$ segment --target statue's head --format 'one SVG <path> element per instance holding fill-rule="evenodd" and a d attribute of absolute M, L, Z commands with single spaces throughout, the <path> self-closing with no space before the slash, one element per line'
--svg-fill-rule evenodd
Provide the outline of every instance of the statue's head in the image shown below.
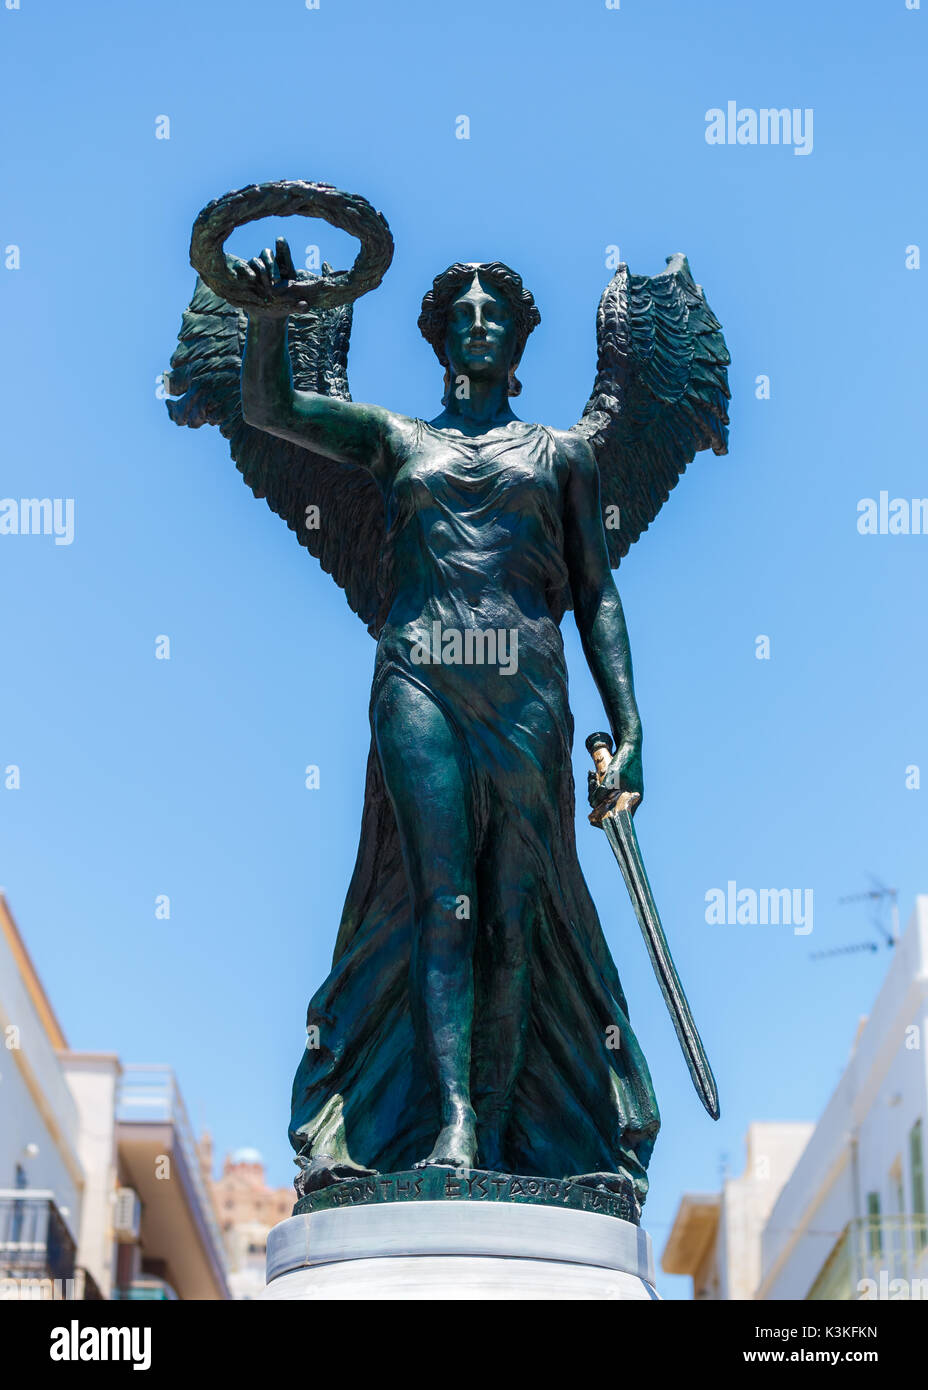
<path fill-rule="evenodd" d="M 445 369 L 446 391 L 452 377 L 463 376 L 473 379 L 508 380 L 508 394 L 515 397 L 522 389 L 514 374 L 529 334 L 540 321 L 540 314 L 529 291 L 525 290 L 520 275 L 501 262 L 485 263 L 456 263 L 437 276 L 423 300 L 418 326 Z"/>

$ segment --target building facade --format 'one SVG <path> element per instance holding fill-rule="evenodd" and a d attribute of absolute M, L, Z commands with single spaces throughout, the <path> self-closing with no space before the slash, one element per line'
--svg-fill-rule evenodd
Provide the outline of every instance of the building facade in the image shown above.
<path fill-rule="evenodd" d="M 242 1148 L 225 1157 L 221 1176 L 212 1179 L 213 1150 L 211 1138 L 207 1133 L 200 1141 L 200 1151 L 204 1174 L 208 1177 L 218 1221 L 224 1237 L 229 1269 L 229 1281 L 234 1299 L 257 1298 L 265 1289 L 265 1264 L 267 1236 L 271 1228 L 291 1215 L 295 1199 L 293 1187 L 273 1188 L 267 1185 L 262 1155 L 253 1148 Z"/>
<path fill-rule="evenodd" d="M 896 943 L 891 963 L 870 1015 L 858 1027 L 846 1067 L 816 1125 L 753 1124 L 748 1131 L 748 1162 L 744 1176 L 725 1183 L 721 1194 L 685 1194 L 661 1259 L 666 1272 L 691 1274 L 696 1298 L 787 1300 L 928 1299 L 928 1212 L 926 1208 L 926 1149 L 928 1145 L 928 897 L 921 896 L 902 938 Z"/>
<path fill-rule="evenodd" d="M 762 1241 L 762 1264 L 758 1299 L 811 1299 L 928 1298 L 928 1224 L 925 1169 L 928 1122 L 928 897 L 919 897 L 869 1017 L 859 1027 L 847 1065 L 803 1153 L 769 1216 Z"/>
<path fill-rule="evenodd" d="M 226 1299 L 231 1296 L 226 1277 L 224 1245 L 200 1168 L 191 1130 L 176 1082 L 168 1067 L 124 1066 L 115 1054 L 71 1051 L 4 896 L 0 896 L 0 1298 L 134 1299 L 141 1298 Z"/>
<path fill-rule="evenodd" d="M 6 1297 L 15 1296 L 17 1288 L 48 1286 L 62 1295 L 73 1290 L 78 1268 L 78 1242 L 86 1175 L 79 1155 L 80 1121 L 78 1106 L 61 1069 L 59 1057 L 68 1044 L 4 897 L 0 895 L 0 1172 L 0 1291 Z"/>
<path fill-rule="evenodd" d="M 666 1273 L 691 1275 L 694 1300 L 752 1300 L 761 1275 L 762 1240 L 766 1222 L 783 1187 L 789 1177 L 815 1126 L 810 1123 L 756 1123 L 749 1127 L 746 1138 L 746 1163 L 743 1175 L 725 1180 L 721 1193 L 688 1193 L 682 1198 L 660 1261 Z"/>

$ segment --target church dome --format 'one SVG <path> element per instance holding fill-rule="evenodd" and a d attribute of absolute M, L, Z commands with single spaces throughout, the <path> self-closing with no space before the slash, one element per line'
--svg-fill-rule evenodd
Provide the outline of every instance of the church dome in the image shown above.
<path fill-rule="evenodd" d="M 231 1155 L 231 1162 L 234 1164 L 242 1164 L 259 1165 L 263 1164 L 263 1157 L 257 1149 L 250 1147 L 242 1147 L 234 1151 Z"/>

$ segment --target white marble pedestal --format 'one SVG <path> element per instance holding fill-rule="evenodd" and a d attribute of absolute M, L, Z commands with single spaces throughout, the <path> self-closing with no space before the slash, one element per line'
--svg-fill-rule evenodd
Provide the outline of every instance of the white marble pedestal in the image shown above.
<path fill-rule="evenodd" d="M 445 1200 L 374 1204 L 324 1210 L 292 1217 L 272 1228 L 267 1244 L 267 1286 L 262 1297 L 273 1300 L 329 1299 L 346 1300 L 656 1300 L 652 1246 L 647 1232 L 620 1218 L 553 1206 Z"/>

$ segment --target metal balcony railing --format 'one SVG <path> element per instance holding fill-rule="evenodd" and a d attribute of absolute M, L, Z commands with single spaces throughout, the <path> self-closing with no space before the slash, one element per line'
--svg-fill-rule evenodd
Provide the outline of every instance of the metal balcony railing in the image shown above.
<path fill-rule="evenodd" d="M 849 1301 L 867 1299 L 912 1299 L 928 1301 L 928 1217 L 899 1217 L 861 1218 L 848 1223 L 807 1295 L 808 1300 Z"/>
<path fill-rule="evenodd" d="M 171 1068 L 156 1064 L 135 1064 L 124 1067 L 117 1096 L 116 1117 L 119 1123 L 168 1124 L 173 1127 L 193 1191 L 198 1217 L 205 1228 L 213 1247 L 213 1257 L 219 1269 L 225 1271 L 225 1248 L 211 1198 L 204 1183 L 194 1137 L 181 1094 Z"/>
<path fill-rule="evenodd" d="M 70 1280 L 74 1273 L 76 1245 L 58 1209 L 51 1190 L 24 1189 L 0 1189 L 0 1278 L 46 1278 L 54 1280 Z"/>

